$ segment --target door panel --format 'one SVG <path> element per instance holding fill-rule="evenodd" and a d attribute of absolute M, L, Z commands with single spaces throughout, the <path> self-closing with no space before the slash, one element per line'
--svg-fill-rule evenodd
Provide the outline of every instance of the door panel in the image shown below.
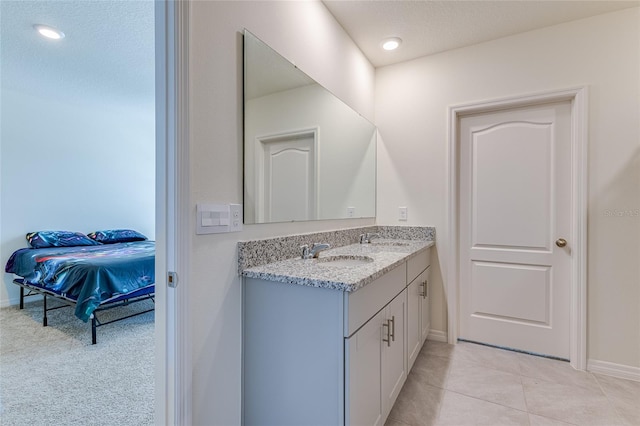
<path fill-rule="evenodd" d="M 346 340 L 346 358 L 348 362 L 348 377 L 346 393 L 348 400 L 346 411 L 347 424 L 356 426 L 363 425 L 383 425 L 383 410 L 381 384 L 382 352 L 381 348 L 382 340 L 382 324 L 386 321 L 385 310 L 382 310 L 370 320 L 352 336 Z"/>
<path fill-rule="evenodd" d="M 570 267 L 571 247 L 558 248 L 554 243 L 559 237 L 571 242 L 571 163 L 570 102 L 564 102 L 474 115 L 461 118 L 460 124 L 460 198 L 459 202 L 460 250 L 460 338 L 561 357 L 569 359 L 569 321 L 571 281 Z"/>
<path fill-rule="evenodd" d="M 270 222 L 282 222 L 296 220 L 314 220 L 317 216 L 317 180 L 315 138 L 314 133 L 297 133 L 290 136 L 282 136 L 272 140 L 268 138 L 260 141 L 260 148 L 258 153 L 261 163 L 262 177 L 257 200 L 257 212 L 260 220 Z"/>
<path fill-rule="evenodd" d="M 549 169 L 553 141 L 551 137 L 552 123 L 507 122 L 493 126 L 487 129 L 472 131 L 472 193 L 471 204 L 473 246 L 514 247 L 545 249 L 549 248 L 550 217 L 549 210 L 551 203 L 551 177 Z"/>
<path fill-rule="evenodd" d="M 424 286 L 422 290 L 421 294 L 423 294 L 421 301 L 422 304 L 421 309 L 421 342 L 424 343 L 430 331 L 430 284 L 430 274 L 431 268 L 429 267 L 421 274 L 421 278 L 424 282 Z"/>
<path fill-rule="evenodd" d="M 472 294 L 471 316 L 482 317 L 549 325 L 550 301 L 550 268 L 542 266 L 479 262 L 472 261 L 471 288 Z"/>
<path fill-rule="evenodd" d="M 408 356 L 409 364 L 408 369 L 410 370 L 418 355 L 422 346 L 421 331 L 421 311 L 423 300 L 421 293 L 421 284 L 424 279 L 424 272 L 415 278 L 407 288 L 407 309 L 408 313 L 407 318 L 407 338 Z"/>
<path fill-rule="evenodd" d="M 388 344 L 383 342 L 382 351 L 382 386 L 383 408 L 383 418 L 386 419 L 407 377 L 407 363 L 405 339 L 406 333 L 405 321 L 406 315 L 406 290 L 393 299 L 386 308 L 386 318 L 388 322 L 391 340 Z"/>

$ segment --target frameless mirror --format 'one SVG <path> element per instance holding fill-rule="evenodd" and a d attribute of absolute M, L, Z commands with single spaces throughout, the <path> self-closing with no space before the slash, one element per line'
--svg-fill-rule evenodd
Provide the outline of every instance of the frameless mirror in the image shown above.
<path fill-rule="evenodd" d="M 376 127 L 252 34 L 245 30 L 244 35 L 244 222 L 248 224 L 375 216 L 376 146 Z"/>

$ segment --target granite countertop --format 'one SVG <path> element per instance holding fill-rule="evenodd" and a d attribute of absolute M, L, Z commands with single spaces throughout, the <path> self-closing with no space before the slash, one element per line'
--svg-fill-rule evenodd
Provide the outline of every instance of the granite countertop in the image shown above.
<path fill-rule="evenodd" d="M 375 239 L 371 244 L 353 244 L 322 251 L 317 259 L 306 259 L 296 258 L 279 261 L 260 266 L 248 268 L 242 271 L 242 276 L 286 283 L 351 292 L 355 291 L 373 281 L 423 250 L 434 245 L 435 241 L 415 240 L 399 240 Z M 344 265 L 328 263 L 327 259 L 334 256 L 346 256 L 346 258 L 359 258 L 366 257 L 372 260 L 368 262 L 356 265 Z"/>

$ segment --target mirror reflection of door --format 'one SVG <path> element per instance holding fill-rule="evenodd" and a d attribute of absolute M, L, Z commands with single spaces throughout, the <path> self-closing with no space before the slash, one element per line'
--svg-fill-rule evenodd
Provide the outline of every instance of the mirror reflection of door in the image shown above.
<path fill-rule="evenodd" d="M 262 157 L 260 162 L 262 171 L 256 175 L 263 177 L 257 209 L 261 222 L 276 222 L 306 220 L 312 220 L 317 218 L 317 168 L 316 131 L 312 130 L 265 138 L 259 138 L 259 145 L 258 154 Z"/>

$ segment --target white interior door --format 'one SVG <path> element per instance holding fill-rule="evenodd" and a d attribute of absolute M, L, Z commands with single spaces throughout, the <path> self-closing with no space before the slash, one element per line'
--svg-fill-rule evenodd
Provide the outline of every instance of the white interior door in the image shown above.
<path fill-rule="evenodd" d="M 565 358 L 570 357 L 571 249 L 571 106 L 569 101 L 467 116 L 460 119 L 459 257 L 460 261 L 459 338 Z"/>
<path fill-rule="evenodd" d="M 316 160 L 315 139 L 313 134 L 304 133 L 289 137 L 284 137 L 269 141 L 261 141 L 262 149 L 264 185 L 263 194 L 259 199 L 263 202 L 260 208 L 265 222 L 278 222 L 316 219 L 316 189 L 317 185 L 316 172 Z"/>

